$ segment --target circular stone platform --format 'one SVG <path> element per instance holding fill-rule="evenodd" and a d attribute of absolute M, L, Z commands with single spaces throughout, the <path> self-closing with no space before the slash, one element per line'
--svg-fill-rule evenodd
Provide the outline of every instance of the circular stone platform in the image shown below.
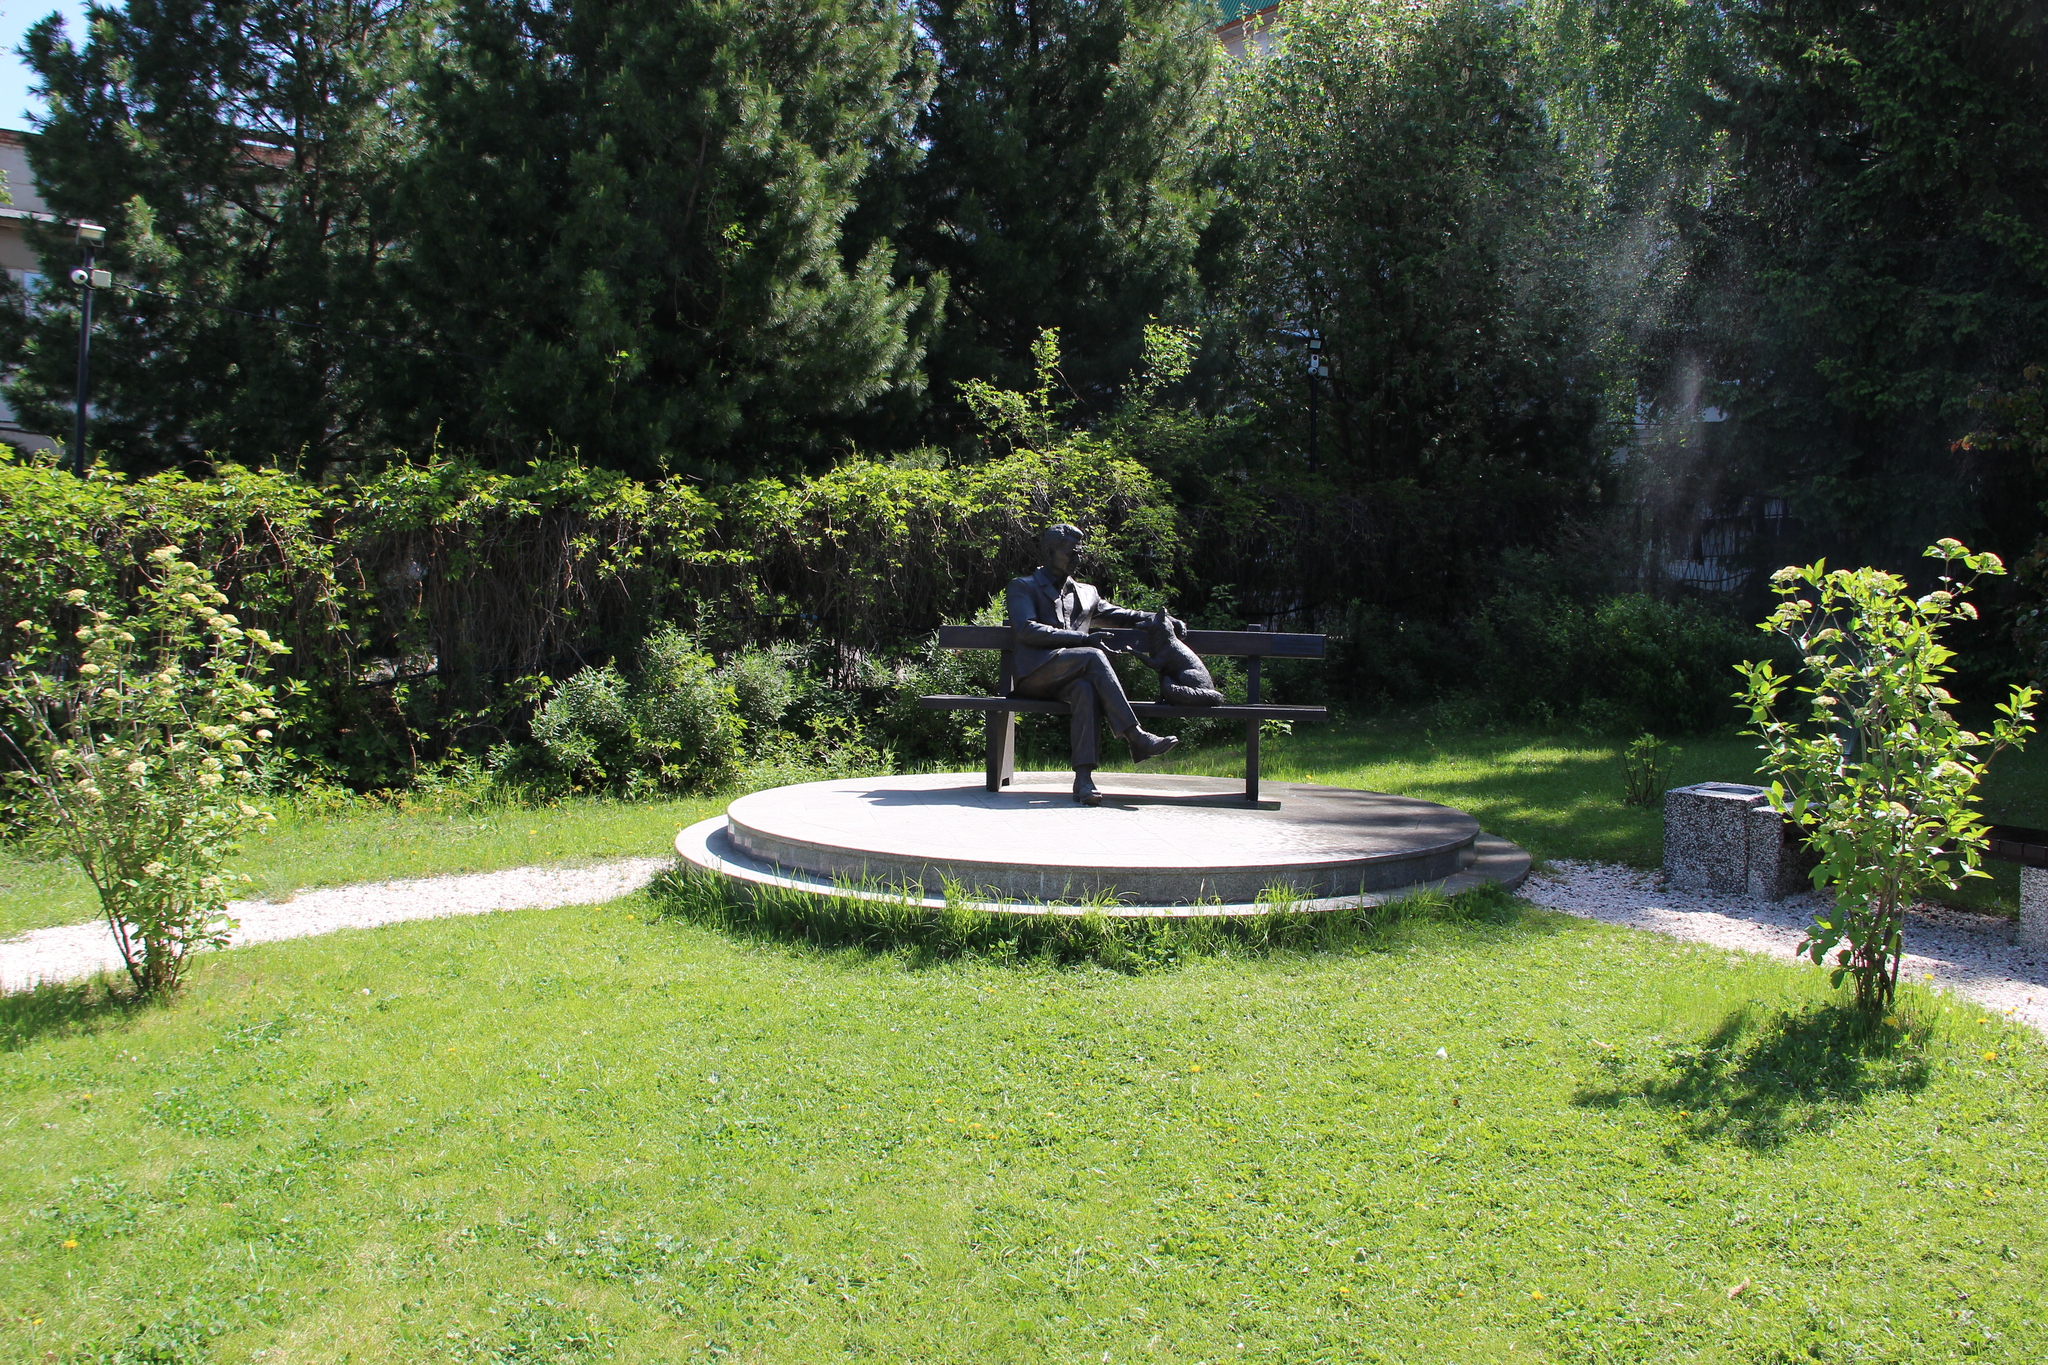
<path fill-rule="evenodd" d="M 1011 913 L 1076 913 L 1088 908 L 1124 915 L 1243 914 L 1281 889 L 1300 906 L 1319 909 L 1387 900 L 1432 885 L 1453 893 L 1487 881 L 1517 886 L 1529 870 L 1528 854 L 1482 832 L 1471 815 L 1430 801 L 1313 784 L 1266 783 L 1261 808 L 1248 808 L 1236 779 L 1098 772 L 1105 798 L 1099 808 L 1078 807 L 1069 796 L 1071 773 L 1022 774 L 1002 792 L 988 792 L 979 772 L 833 780 L 776 788 L 734 800 L 727 814 L 683 830 L 676 847 L 687 865 L 750 885 L 833 895 L 858 894 L 942 904 L 949 884 L 985 909 Z"/>

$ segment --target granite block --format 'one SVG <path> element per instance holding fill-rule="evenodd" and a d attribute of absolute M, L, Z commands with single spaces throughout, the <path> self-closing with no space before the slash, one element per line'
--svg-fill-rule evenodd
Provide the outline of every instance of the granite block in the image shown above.
<path fill-rule="evenodd" d="M 1752 785 L 1710 782 L 1668 790 L 1664 803 L 1664 868 L 1669 884 L 1678 889 L 1718 891 L 1741 895 L 1750 892 L 1749 856 L 1751 812 L 1760 807 L 1768 810 L 1766 789 Z"/>
<path fill-rule="evenodd" d="M 1818 858 L 1807 849 L 1798 827 L 1766 803 L 1749 810 L 1746 893 L 1753 898 L 1774 902 L 1812 889 L 1811 873 Z"/>
<path fill-rule="evenodd" d="M 2021 945 L 2048 953 L 2048 869 L 2023 865 L 2020 874 L 2020 913 L 2017 936 Z"/>

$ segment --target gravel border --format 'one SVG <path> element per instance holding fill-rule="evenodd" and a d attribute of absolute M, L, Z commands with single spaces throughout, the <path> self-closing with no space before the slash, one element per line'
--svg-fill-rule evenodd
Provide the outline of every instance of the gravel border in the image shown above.
<path fill-rule="evenodd" d="M 1518 894 L 1534 903 L 1577 916 L 1726 948 L 1791 960 L 1821 898 L 1811 892 L 1773 903 L 1725 893 L 1671 890 L 1663 884 L 1662 875 L 1611 864 L 1557 859 L 1525 881 Z M 1909 913 L 1902 975 L 1954 992 L 2048 1035 L 2048 953 L 2016 944 L 2014 925 L 2002 918 L 1930 907 Z"/>
<path fill-rule="evenodd" d="M 630 859 L 578 867 L 535 867 L 486 873 L 391 881 L 304 890 L 287 902 L 235 901 L 227 909 L 239 922 L 230 947 L 428 918 L 599 903 L 628 895 L 674 865 L 673 857 Z M 122 972 L 121 960 L 104 921 L 35 930 L 0 943 L 0 991 L 19 991 L 43 981 L 62 982 L 89 978 L 103 971 Z"/>

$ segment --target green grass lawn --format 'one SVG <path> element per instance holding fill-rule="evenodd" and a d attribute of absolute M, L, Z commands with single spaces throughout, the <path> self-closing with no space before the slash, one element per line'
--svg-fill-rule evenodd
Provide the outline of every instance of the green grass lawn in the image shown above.
<path fill-rule="evenodd" d="M 285 806 L 278 821 L 248 841 L 236 868 L 253 878 L 247 896 L 283 900 L 302 888 L 395 878 L 497 870 L 519 866 L 672 854 L 677 829 L 723 810 L 723 798 L 640 803 L 575 799 L 539 809 L 500 804 L 437 806 L 431 802 L 354 808 L 338 814 L 298 814 Z M 100 912 L 90 885 L 72 865 L 25 857 L 15 850 L 0 847 L 0 939 L 35 928 L 91 919 Z"/>
<path fill-rule="evenodd" d="M 1298 726 L 1293 734 L 1262 739 L 1262 774 L 1271 781 L 1311 781 L 1418 796 L 1472 812 L 1486 830 L 1515 841 L 1540 859 L 1568 858 L 1610 861 L 1651 869 L 1662 863 L 1662 811 L 1622 804 L 1621 738 L 1505 730 L 1436 733 L 1416 716 L 1393 715 Z M 1992 822 L 2048 827 L 2048 739 L 2024 751 L 2006 751 L 1991 763 L 1982 788 L 1984 816 Z M 1670 786 L 1706 781 L 1755 781 L 1759 757 L 1756 739 L 1730 735 L 1683 737 Z M 2017 916 L 2018 870 L 2015 864 L 1992 862 L 1990 880 L 1973 880 L 1944 898 L 1969 908 Z M 1161 770 L 1225 776 L 1243 773 L 1242 745 L 1204 748 L 1159 762 Z"/>
<path fill-rule="evenodd" d="M 1507 731 L 1436 731 L 1418 716 L 1392 715 L 1300 726 L 1295 734 L 1264 740 L 1262 770 L 1271 780 L 1307 780 L 1421 796 L 1470 810 L 1487 830 L 1518 842 L 1540 858 L 1597 859 L 1653 868 L 1661 863 L 1661 811 L 1621 804 L 1620 738 Z M 253 878 L 252 895 L 280 899 L 309 886 L 667 853 L 678 828 L 721 811 L 728 797 L 637 804 L 602 800 L 569 800 L 540 810 L 504 805 L 438 806 L 432 802 L 361 808 L 332 815 L 283 813 L 276 825 L 250 841 L 238 867 Z M 39 861 L 0 846 L 0 936 L 95 917 L 97 903 L 83 877 L 66 864 Z M 2025 753 L 2008 753 L 1996 759 L 1985 782 L 1985 811 L 1993 821 L 2048 827 L 2048 741 Z M 1672 785 L 1705 780 L 1747 780 L 1755 775 L 1756 742 L 1735 735 L 1684 738 Z M 1994 862 L 1992 881 L 1974 882 L 1950 899 L 1975 908 L 2017 914 L 2017 868 Z M 1219 744 L 1153 764 L 1157 770 L 1222 775 L 1242 773 L 1242 748 Z M 1059 766 L 1064 758 L 1040 756 L 1041 766 Z"/>
<path fill-rule="evenodd" d="M 899 1361 L 2010 1361 L 2038 1365 L 2048 1328 L 2048 1075 L 2040 1041 L 1968 1008 L 1910 996 L 1921 1037 L 1875 1054 L 1840 1045 L 1820 974 L 1527 910 L 1507 919 L 1410 923 L 1337 952 L 1198 956 L 1148 974 L 805 950 L 653 917 L 646 896 L 620 904 L 391 926 L 204 958 L 174 1008 L 126 1011 L 54 989 L 0 1003 L 0 1359 L 12 1361 L 520 1362 Z"/>

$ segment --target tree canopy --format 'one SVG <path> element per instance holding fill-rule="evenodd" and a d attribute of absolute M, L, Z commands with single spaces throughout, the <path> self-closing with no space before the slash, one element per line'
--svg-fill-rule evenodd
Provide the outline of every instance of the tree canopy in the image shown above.
<path fill-rule="evenodd" d="M 2017 0 L 1737 0 L 1706 6 L 1678 0 L 1287 0 L 1265 55 L 1226 57 L 1210 9 L 1176 0 L 319 0 L 134 0 L 72 39 L 53 17 L 26 44 L 51 108 L 28 141 L 40 190 L 59 214 L 105 221 L 119 288 L 104 295 L 95 359 L 97 453 L 128 472 L 221 459 L 319 473 L 456 457 L 506 469 L 551 459 L 717 486 L 879 455 L 918 469 L 988 459 L 971 396 L 1028 389 L 1060 428 L 1141 459 L 1170 486 L 1215 600 L 1305 621 L 1355 609 L 1445 615 L 1508 583 L 1676 589 L 1708 526 L 1732 526 L 1723 559 L 1844 555 L 1910 569 L 1916 548 L 1943 534 L 2016 557 L 2039 536 L 2045 475 L 1989 442 L 1958 449 L 1982 402 L 2048 358 L 2048 96 L 2040 7 Z M 42 283 L 0 299 L 5 392 L 30 427 L 68 429 L 75 308 L 69 236 L 49 229 Z M 1304 331 L 1323 338 L 1315 467 L 1309 465 Z M 1042 375 L 1033 350 L 1052 332 L 1060 360 Z"/>
<path fill-rule="evenodd" d="M 100 301 L 94 350 L 94 446 L 120 467 L 146 470 L 218 455 L 317 467 L 385 444 L 381 412 L 367 381 L 379 268 L 396 245 L 379 217 L 394 171 L 416 153 L 420 134 L 407 86 L 436 19 L 433 0 L 136 0 L 122 8 L 94 6 L 84 46 L 73 46 L 55 15 L 31 29 L 24 50 L 51 108 L 29 145 L 41 194 L 59 215 L 97 220 L 110 229 L 103 257 L 126 287 Z M 16 292 L 0 306 L 0 339 L 13 369 L 6 396 L 29 427 L 69 431 L 76 331 L 75 291 L 62 283 L 77 254 L 68 231 L 51 227 L 33 234 L 48 262 L 42 288 Z"/>

